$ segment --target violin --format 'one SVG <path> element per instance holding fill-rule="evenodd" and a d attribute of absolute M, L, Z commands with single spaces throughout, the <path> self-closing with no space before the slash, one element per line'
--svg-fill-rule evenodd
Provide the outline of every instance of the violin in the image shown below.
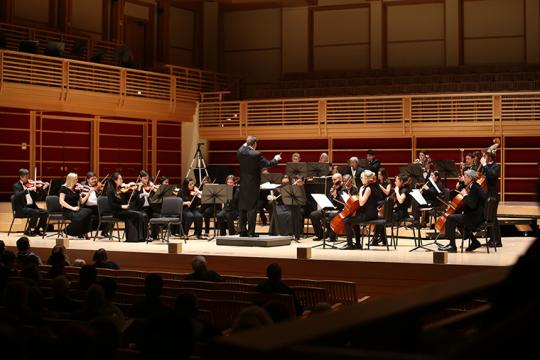
<path fill-rule="evenodd" d="M 118 192 L 122 193 L 126 193 L 133 190 L 137 189 L 138 185 L 138 184 L 134 182 L 131 182 L 127 183 L 123 183 L 120 187 L 118 191 Z"/>
<path fill-rule="evenodd" d="M 40 180 L 33 180 L 29 179 L 25 184 L 26 187 L 29 188 L 35 187 L 37 189 L 45 187 L 51 185 L 47 182 L 44 182 Z"/>

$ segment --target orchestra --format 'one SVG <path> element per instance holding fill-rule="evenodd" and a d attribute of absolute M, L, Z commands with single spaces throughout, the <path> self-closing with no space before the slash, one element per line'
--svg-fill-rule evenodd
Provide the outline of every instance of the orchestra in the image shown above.
<path fill-rule="evenodd" d="M 215 183 L 207 175 L 200 185 L 187 176 L 180 185 L 171 184 L 169 178 L 157 174 L 152 178 L 147 171 L 141 170 L 135 181 L 125 182 L 120 173 L 107 174 L 101 179 L 91 170 L 79 184 L 77 173 L 68 173 L 58 192 L 59 202 L 64 216 L 69 222 L 62 235 L 88 239 L 93 231 L 101 231 L 101 236 L 108 237 L 112 230 L 110 224 L 102 224 L 100 229 L 95 228 L 99 218 L 98 199 L 101 195 L 106 197 L 113 216 L 125 223 L 125 237 L 128 242 L 155 241 L 162 229 L 156 225 L 149 227 L 149 218 L 160 216 L 164 197 L 177 196 L 183 199 L 182 228 L 173 229 L 172 234 L 203 239 L 210 233 L 211 221 L 215 216 L 215 229 L 221 235 L 257 236 L 253 219 L 259 211 L 261 221 L 266 225 L 266 214 L 270 215 L 268 234 L 289 236 L 298 240 L 303 234 L 303 219 L 308 218 L 312 225 L 314 241 L 328 240 L 335 242 L 340 235 L 346 238 L 344 249 L 361 249 L 359 223 L 383 217 L 385 200 L 390 197 L 394 200 L 393 219 L 397 225 L 403 219 L 414 217 L 413 227 L 433 229 L 443 234 L 450 242 L 439 249 L 443 251 L 456 252 L 455 238 L 458 227 L 472 240 L 467 252 L 474 251 L 480 246 L 471 230 L 482 221 L 484 202 L 489 196 L 499 200 L 498 186 L 500 168 L 496 161 L 496 149 L 500 142 L 496 138 L 493 145 L 481 152 L 460 150 L 462 159 L 457 165 L 458 181 L 454 190 L 448 190 L 435 162 L 426 151 L 420 151 L 412 164 L 419 164 L 422 169 L 421 175 L 415 176 L 402 168 L 398 174 L 393 174 L 393 182 L 372 149 L 367 150 L 365 160 L 351 155 L 345 168 L 332 167 L 328 153 L 322 153 L 318 162 L 328 164 L 328 173 L 324 176 L 282 174 L 281 187 L 291 185 L 300 189 L 309 202 L 311 194 L 306 184 L 315 183 L 317 179 L 331 178 L 331 184 L 318 186 L 333 206 L 332 210 L 323 210 L 310 203 L 310 206 L 285 205 L 280 187 L 270 192 L 260 192 L 258 184 L 261 174 L 269 174 L 268 168 L 276 165 L 282 159 L 278 154 L 271 161 L 265 160 L 256 149 L 256 138 L 250 136 L 238 151 L 241 170 L 239 178 L 231 174 L 224 180 L 234 195 L 225 204 L 202 204 L 202 195 L 205 184 Z M 38 207 L 39 196 L 50 191 L 49 183 L 30 179 L 28 169 L 19 169 L 19 180 L 13 185 L 13 205 L 16 213 L 29 219 L 28 228 L 24 230 L 27 236 L 45 235 L 48 211 Z M 374 231 L 370 245 L 387 244 L 386 227 L 379 225 L 365 230 Z M 502 246 L 499 226 L 497 222 L 492 231 L 490 246 Z M 410 194 L 414 189 L 427 201 L 423 206 Z M 291 162 L 301 162 L 300 153 L 294 152 L 291 158 Z M 463 202 L 463 209 L 455 209 L 454 202 Z M 428 224 L 428 219 L 438 220 Z"/>

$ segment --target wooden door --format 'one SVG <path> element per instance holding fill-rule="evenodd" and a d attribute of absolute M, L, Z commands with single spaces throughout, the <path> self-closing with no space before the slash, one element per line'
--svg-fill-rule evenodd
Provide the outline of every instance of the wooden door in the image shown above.
<path fill-rule="evenodd" d="M 147 57 L 147 50 L 148 22 L 142 19 L 135 18 L 126 16 L 125 23 L 125 32 L 124 36 L 125 42 L 132 52 L 135 63 L 144 67 L 149 65 Z"/>

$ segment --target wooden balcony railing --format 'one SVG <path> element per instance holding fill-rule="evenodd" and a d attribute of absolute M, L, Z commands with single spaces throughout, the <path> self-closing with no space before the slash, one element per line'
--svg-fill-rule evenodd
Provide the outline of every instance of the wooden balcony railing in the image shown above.
<path fill-rule="evenodd" d="M 90 37 L 51 31 L 5 23 L 0 23 L 0 31 L 4 34 L 6 41 L 6 49 L 11 50 L 18 50 L 19 44 L 22 40 L 38 40 L 38 50 L 42 55 L 47 47 L 49 41 L 63 42 L 65 46 L 64 51 L 64 57 L 89 61 L 98 53 L 102 53 L 101 63 L 115 65 L 114 54 L 116 49 L 120 44 L 114 42 L 90 39 Z"/>
<path fill-rule="evenodd" d="M 177 87 L 179 89 L 200 93 L 201 92 L 212 92 L 227 91 L 231 93 L 235 96 L 238 94 L 238 80 L 226 74 L 191 68 L 173 65 L 166 65 L 168 73 L 176 77 Z"/>
<path fill-rule="evenodd" d="M 118 96 L 121 104 L 124 98 L 128 97 L 169 102 L 173 107 L 177 100 L 197 101 L 201 95 L 197 92 L 183 89 L 177 85 L 176 77 L 165 74 L 124 68 L 75 60 L 5 50 L 0 52 L 0 87 L 6 83 L 15 83 L 57 88 L 61 90 L 62 95 L 65 99 L 71 91 L 76 90 L 109 94 Z"/>
<path fill-rule="evenodd" d="M 420 128 L 426 123 L 439 123 L 446 126 L 480 124 L 500 130 L 504 121 L 537 122 L 540 118 L 540 92 L 515 92 L 513 93 L 480 93 L 383 96 L 287 99 L 204 102 L 200 103 L 199 116 L 199 124 L 202 129 L 216 127 L 238 127 L 242 128 L 264 126 L 276 128 L 283 132 L 296 126 L 315 126 L 321 129 L 321 135 L 330 135 L 326 131 L 331 128 L 336 128 L 341 125 L 374 126 L 384 125 L 398 127 L 409 133 L 413 127 Z"/>

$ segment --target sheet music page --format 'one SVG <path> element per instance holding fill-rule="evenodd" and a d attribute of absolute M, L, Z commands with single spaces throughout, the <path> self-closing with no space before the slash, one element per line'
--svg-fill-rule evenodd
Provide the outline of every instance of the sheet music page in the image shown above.
<path fill-rule="evenodd" d="M 274 184 L 267 182 L 266 183 L 260 184 L 260 189 L 263 190 L 273 190 L 281 186 L 278 184 Z"/>
<path fill-rule="evenodd" d="M 432 178 L 430 176 L 429 180 L 436 190 L 438 194 L 439 193 L 440 195 L 441 191 L 436 184 Z"/>
<path fill-rule="evenodd" d="M 341 196 L 344 201 L 344 203 L 348 203 L 347 202 L 350 197 L 351 196 L 347 193 L 343 192 Z"/>
<path fill-rule="evenodd" d="M 335 208 L 331 201 L 328 198 L 325 194 L 317 194 L 313 193 L 311 195 L 316 202 L 319 207 L 322 208 Z"/>
<path fill-rule="evenodd" d="M 418 189 L 413 189 L 410 194 L 420 205 L 427 205 L 427 202 Z"/>

